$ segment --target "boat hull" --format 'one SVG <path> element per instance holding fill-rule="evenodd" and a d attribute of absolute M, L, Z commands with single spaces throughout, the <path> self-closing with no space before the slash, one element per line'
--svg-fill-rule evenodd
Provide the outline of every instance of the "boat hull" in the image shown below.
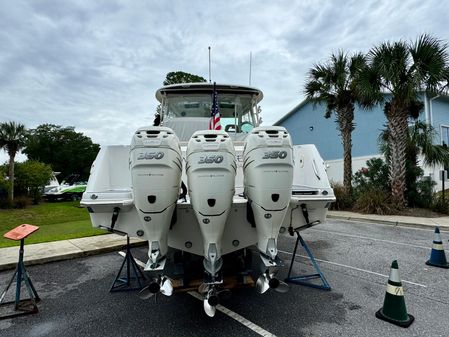
<path fill-rule="evenodd" d="M 131 179 L 128 162 L 130 146 L 106 146 L 101 149 L 94 163 L 86 191 L 80 203 L 89 210 L 92 226 L 100 228 L 111 229 L 111 224 L 114 208 L 118 206 L 121 210 L 114 226 L 114 230 L 122 233 L 145 240 L 150 239 L 142 226 L 134 201 L 131 185 Z M 318 153 L 313 145 L 299 146 L 293 146 L 293 152 L 295 156 L 294 181 L 290 202 L 279 233 L 287 233 L 289 227 L 302 229 L 325 222 L 328 209 L 335 198 L 327 180 L 327 176 L 320 176 L 319 184 L 311 179 L 317 179 L 314 172 L 311 178 L 302 173 L 312 155 L 319 164 L 321 157 L 316 157 Z M 221 246 L 221 250 L 223 255 L 257 244 L 258 240 L 256 228 L 248 219 L 247 199 L 242 196 L 243 188 L 242 155 L 243 145 L 235 145 L 237 169 L 235 184 L 236 193 L 233 197 L 230 211 L 224 227 Z M 203 237 L 188 195 L 186 201 L 178 199 L 175 211 L 176 222 L 169 227 L 168 234 L 168 246 L 172 248 L 202 256 L 204 252 Z M 308 212 L 309 224 L 305 219 L 301 206 L 305 204 Z M 299 156 L 304 163 L 303 168 L 299 162 Z M 185 146 L 182 153 L 185 159 Z M 323 166 L 321 174 L 326 173 Z M 318 187 L 312 188 L 313 183 Z M 306 186 L 305 181 L 310 182 Z M 182 180 L 186 181 L 185 175 Z"/>

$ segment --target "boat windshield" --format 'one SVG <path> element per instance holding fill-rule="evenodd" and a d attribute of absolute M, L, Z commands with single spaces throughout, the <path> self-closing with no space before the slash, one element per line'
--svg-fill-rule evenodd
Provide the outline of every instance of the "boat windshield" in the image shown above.
<path fill-rule="evenodd" d="M 164 125 L 175 128 L 176 130 L 176 125 L 181 123 L 185 126 L 189 123 L 198 122 L 198 130 L 207 129 L 210 116 L 212 101 L 212 95 L 208 94 L 192 94 L 187 95 L 171 94 L 167 96 L 162 108 L 163 120 Z M 221 128 L 228 133 L 249 133 L 257 124 L 256 109 L 255 102 L 252 95 L 246 94 L 219 93 L 218 96 Z"/>

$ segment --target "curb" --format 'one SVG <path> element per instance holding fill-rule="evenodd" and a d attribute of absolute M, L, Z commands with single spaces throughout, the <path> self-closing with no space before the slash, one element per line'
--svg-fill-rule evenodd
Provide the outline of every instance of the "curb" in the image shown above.
<path fill-rule="evenodd" d="M 332 215 L 328 214 L 326 218 L 333 219 L 337 219 L 349 221 L 357 221 L 364 222 L 381 224 L 395 226 L 401 225 L 401 223 L 396 221 L 382 220 L 378 220 L 354 216 L 355 217 L 349 216 L 351 217 L 340 215 Z M 416 225 L 410 224 L 414 227 Z"/>
<path fill-rule="evenodd" d="M 449 227 L 443 225 L 433 224 L 413 223 L 389 220 L 374 219 L 354 216 L 332 215 L 328 214 L 327 217 L 329 219 L 336 219 L 356 222 L 354 221 L 370 223 L 381 224 L 392 226 L 397 226 L 413 228 L 419 228 L 423 229 L 432 230 L 437 226 L 440 226 L 440 229 L 445 232 L 449 231 Z"/>

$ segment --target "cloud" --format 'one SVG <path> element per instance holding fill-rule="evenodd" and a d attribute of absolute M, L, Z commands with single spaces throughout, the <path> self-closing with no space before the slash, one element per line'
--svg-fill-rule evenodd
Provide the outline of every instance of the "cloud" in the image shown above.
<path fill-rule="evenodd" d="M 264 124 L 270 124 L 288 112 L 304 98 L 302 92 L 308 69 L 338 50 L 367 52 L 373 45 L 386 40 L 403 39 L 415 39 L 420 33 L 429 32 L 447 41 L 446 15 L 449 11 L 449 4 L 445 2 L 412 0 L 399 2 L 383 1 L 372 2 L 350 1 L 278 1 L 274 2 L 246 1 L 132 1 L 40 1 L 13 0 L 0 2 L 0 107 L 0 121 L 15 120 L 31 128 L 44 123 L 74 126 L 100 144 L 129 144 L 133 130 L 139 126 L 151 124 L 157 103 L 153 93 L 161 86 L 167 72 L 180 70 L 208 77 L 208 45 L 212 48 L 212 80 L 223 83 L 247 84 L 249 80 L 249 53 L 252 52 L 252 85 L 261 89 L 264 93 L 262 104 Z"/>

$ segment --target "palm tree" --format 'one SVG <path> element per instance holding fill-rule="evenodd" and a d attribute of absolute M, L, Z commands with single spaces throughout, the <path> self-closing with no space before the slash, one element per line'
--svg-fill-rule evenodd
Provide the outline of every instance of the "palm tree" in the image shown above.
<path fill-rule="evenodd" d="M 414 125 L 409 127 L 407 147 L 407 153 L 410 159 L 414 164 L 418 165 L 418 155 L 422 155 L 424 164 L 429 166 L 440 165 L 448 166 L 449 162 L 449 149 L 445 146 L 433 143 L 433 141 L 436 137 L 436 131 L 432 126 L 421 121 L 417 121 Z"/>
<path fill-rule="evenodd" d="M 11 122 L 5 122 L 0 124 L 0 148 L 2 148 L 8 153 L 9 157 L 9 181 L 10 183 L 9 200 L 11 204 L 13 202 L 14 194 L 14 163 L 15 157 L 18 151 L 24 146 L 25 142 L 26 130 L 24 125 L 19 123 Z"/>
<path fill-rule="evenodd" d="M 314 66 L 309 72 L 308 79 L 305 86 L 305 92 L 307 99 L 313 102 L 314 104 L 325 103 L 326 107 L 325 117 L 329 119 L 334 111 L 336 116 L 337 128 L 341 136 L 343 148 L 344 165 L 343 184 L 347 192 L 351 193 L 352 189 L 352 132 L 354 129 L 354 108 L 356 103 L 360 103 L 363 107 L 371 107 L 372 103 L 362 99 L 356 86 L 356 79 L 361 69 L 365 67 L 366 63 L 365 56 L 360 53 L 350 56 L 340 51 L 336 54 L 332 54 L 328 63 Z"/>
<path fill-rule="evenodd" d="M 449 165 L 449 147 L 433 143 L 436 136 L 436 131 L 432 126 L 422 121 L 418 121 L 408 128 L 406 154 L 406 182 L 409 207 L 411 202 L 410 193 L 414 193 L 413 189 L 416 188 L 416 183 L 420 173 L 421 169 L 419 169 L 419 156 L 422 156 L 423 164 L 430 166 L 441 165 L 445 167 Z M 388 130 L 383 130 L 379 137 L 380 149 L 385 156 L 388 162 L 389 161 L 390 155 L 388 140 Z"/>
<path fill-rule="evenodd" d="M 401 41 L 392 43 L 386 42 L 372 49 L 368 55 L 369 66 L 366 72 L 361 74 L 359 87 L 365 97 L 379 98 L 382 93 L 389 93 L 391 97 L 385 106 L 384 111 L 387 119 L 388 141 L 390 153 L 389 168 L 389 177 L 391 185 L 392 201 L 399 207 L 403 207 L 405 203 L 404 195 L 406 182 L 406 154 L 409 116 L 416 117 L 419 112 L 419 94 L 424 90 L 431 95 L 442 91 L 442 82 L 447 76 L 448 55 L 446 51 L 446 44 L 435 38 L 424 34 L 418 38 L 415 43 L 408 43 Z"/>

